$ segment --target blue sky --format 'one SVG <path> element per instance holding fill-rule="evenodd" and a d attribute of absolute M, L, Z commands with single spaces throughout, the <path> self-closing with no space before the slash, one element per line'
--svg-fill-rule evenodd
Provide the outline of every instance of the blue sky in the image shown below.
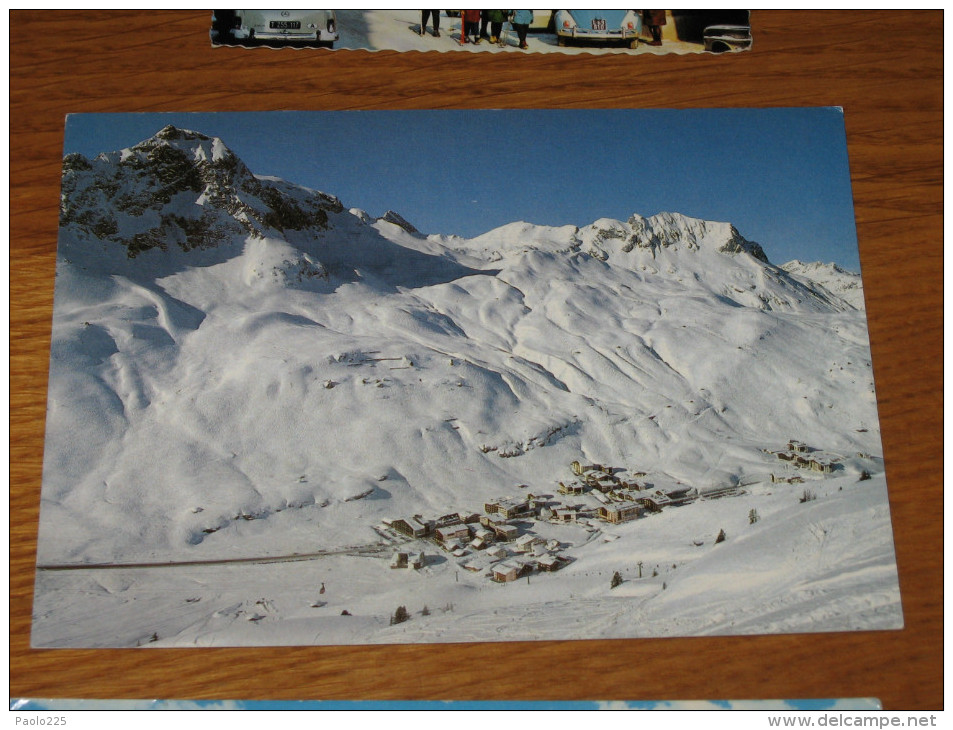
<path fill-rule="evenodd" d="M 375 216 L 393 208 L 423 232 L 474 236 L 516 219 L 546 225 L 584 225 L 604 216 L 623 220 L 633 213 L 647 216 L 666 211 L 733 223 L 747 239 L 760 243 L 774 264 L 794 260 L 834 262 L 856 272 L 859 266 L 843 114 L 839 108 L 667 110 L 493 110 L 83 114 L 68 117 L 64 150 L 90 156 L 135 145 L 169 123 L 221 138 L 255 173 L 273 175 L 338 196 L 347 207 L 360 207 Z"/>

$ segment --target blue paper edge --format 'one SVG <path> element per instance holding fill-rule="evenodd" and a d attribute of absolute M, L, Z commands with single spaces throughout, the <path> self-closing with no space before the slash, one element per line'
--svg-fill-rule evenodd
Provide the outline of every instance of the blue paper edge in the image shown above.
<path fill-rule="evenodd" d="M 192 710 L 260 711 L 535 711 L 545 710 L 566 711 L 623 710 L 651 711 L 656 710 L 703 710 L 826 711 L 881 711 L 881 702 L 874 698 L 813 699 L 797 700 L 747 700 L 741 701 L 719 700 L 681 701 L 610 700 L 602 701 L 445 701 L 423 700 L 314 700 L 292 701 L 249 700 L 120 700 L 17 698 L 10 701 L 10 711 L 57 711 Z"/>

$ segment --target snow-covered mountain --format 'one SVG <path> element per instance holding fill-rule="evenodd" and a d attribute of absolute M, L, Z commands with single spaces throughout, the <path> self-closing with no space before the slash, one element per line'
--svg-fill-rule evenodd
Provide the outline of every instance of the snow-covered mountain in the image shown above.
<path fill-rule="evenodd" d="M 859 310 L 865 310 L 865 304 L 862 280 L 860 274 L 846 270 L 836 264 L 819 262 L 805 263 L 798 260 L 793 260 L 783 265 L 783 269 L 793 276 L 824 288 L 846 301 Z"/>
<path fill-rule="evenodd" d="M 397 212 L 375 218 L 324 193 L 254 174 L 217 139 L 168 126 L 148 141 L 89 160 L 74 154 L 65 159 L 38 563 L 199 560 L 300 553 L 373 542 L 385 517 L 473 510 L 526 484 L 536 493 L 552 493 L 574 459 L 616 465 L 660 484 L 685 484 L 698 489 L 766 483 L 779 467 L 774 451 L 795 438 L 833 455 L 852 484 L 862 472 L 882 474 L 878 423 L 864 314 L 830 288 L 771 264 L 762 248 L 728 225 L 671 213 L 557 228 L 516 222 L 472 239 L 421 233 Z M 887 517 L 884 571 L 893 569 Z"/>

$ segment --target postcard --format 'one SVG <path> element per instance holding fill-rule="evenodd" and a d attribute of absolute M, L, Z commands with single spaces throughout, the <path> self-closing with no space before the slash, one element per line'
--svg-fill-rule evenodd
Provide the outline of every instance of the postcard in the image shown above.
<path fill-rule="evenodd" d="M 728 53 L 751 50 L 752 40 L 748 10 L 526 10 L 504 11 L 403 10 L 389 9 L 365 10 L 297 10 L 214 10 L 209 31 L 212 45 L 252 48 L 322 48 L 339 49 L 497 53 L 502 52 L 524 53 L 601 54 L 609 53 L 646 54 Z"/>
<path fill-rule="evenodd" d="M 12 712 L 59 712 L 174 711 L 178 712 L 209 711 L 249 711 L 279 713 L 296 712 L 425 712 L 442 711 L 465 712 L 526 712 L 667 711 L 718 712 L 722 711 L 795 712 L 820 712 L 833 713 L 883 711 L 879 700 L 868 698 L 851 698 L 831 700 L 762 700 L 728 701 L 455 701 L 370 700 L 260 701 L 208 700 L 190 701 L 168 700 L 53 700 L 16 698 L 9 703 Z"/>
<path fill-rule="evenodd" d="M 69 115 L 66 128 L 32 640 L 34 647 L 147 647 L 380 644 L 728 635 L 900 629 L 903 623 L 853 212 L 843 115 L 837 107 L 812 109 L 405 111 Z"/>

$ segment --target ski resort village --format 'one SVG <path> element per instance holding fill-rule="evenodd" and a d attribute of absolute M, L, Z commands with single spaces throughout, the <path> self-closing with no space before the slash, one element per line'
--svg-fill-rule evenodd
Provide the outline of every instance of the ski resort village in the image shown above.
<path fill-rule="evenodd" d="M 460 568 L 486 577 L 496 582 L 508 582 L 540 572 L 553 572 L 569 564 L 580 545 L 566 541 L 559 526 L 571 524 L 585 529 L 583 544 L 599 539 L 609 542 L 619 538 L 611 527 L 644 518 L 670 507 L 681 507 L 694 502 L 741 496 L 758 483 L 732 483 L 699 488 L 668 480 L 650 482 L 648 473 L 595 464 L 582 465 L 574 460 L 570 466 L 573 478 L 558 482 L 555 495 L 533 493 L 529 484 L 517 485 L 517 495 L 486 502 L 481 512 L 462 511 L 431 518 L 420 515 L 382 520 L 382 533 L 387 539 L 406 543 L 395 551 L 389 567 L 419 569 L 428 564 L 427 551 L 437 549 L 452 556 Z M 792 439 L 783 450 L 770 453 L 798 471 L 816 472 L 807 477 L 812 481 L 839 468 L 842 457 L 825 453 Z M 769 475 L 771 484 L 804 484 L 805 476 L 783 470 Z M 808 487 L 798 496 L 801 503 L 817 498 Z M 749 524 L 760 519 L 756 508 L 748 513 Z M 873 463 L 872 456 L 858 452 L 854 458 Z M 700 548 L 706 541 L 695 537 L 691 544 Z M 715 538 L 715 543 L 727 539 L 723 529 Z M 871 479 L 870 472 L 862 470 L 860 481 Z"/>
<path fill-rule="evenodd" d="M 325 192 L 250 170 L 221 138 L 167 124 L 139 144 L 89 157 L 74 151 L 64 158 L 32 639 L 36 647 L 315 645 L 609 638 L 896 629 L 903 624 L 861 276 L 830 264 L 770 262 L 770 247 L 748 240 L 733 224 L 666 212 L 562 226 L 516 220 L 471 237 L 421 231 L 400 212 L 369 213 Z"/>

